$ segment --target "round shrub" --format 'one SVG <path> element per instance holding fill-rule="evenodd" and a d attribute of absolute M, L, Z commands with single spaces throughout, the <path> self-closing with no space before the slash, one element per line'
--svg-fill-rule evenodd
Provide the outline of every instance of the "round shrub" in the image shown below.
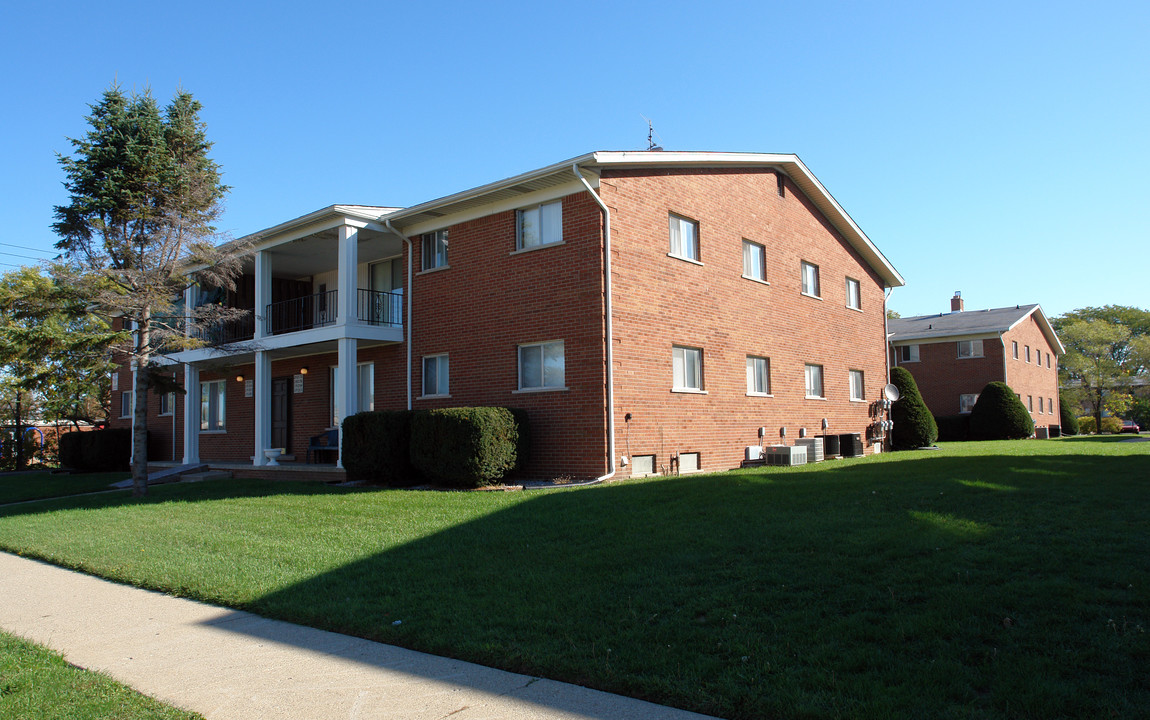
<path fill-rule="evenodd" d="M 971 413 L 970 423 L 971 437 L 980 440 L 1020 439 L 1030 437 L 1034 431 L 1034 423 L 1028 411 L 1016 394 L 1005 383 L 997 381 L 987 384 L 983 389 Z"/>
<path fill-rule="evenodd" d="M 1116 417 L 1102 417 L 1101 432 L 1106 433 L 1117 434 L 1121 432 L 1122 428 L 1122 420 Z"/>
<path fill-rule="evenodd" d="M 891 434 L 893 450 L 911 449 L 932 445 L 938 437 L 938 428 L 935 420 L 923 401 L 913 377 L 904 367 L 891 368 L 891 382 L 899 389 L 900 398 L 892 404 L 891 415 L 893 427 Z"/>
<path fill-rule="evenodd" d="M 1078 435 L 1080 431 L 1078 420 L 1069 405 L 1060 394 L 1060 417 L 1061 431 L 1063 435 Z"/>
<path fill-rule="evenodd" d="M 421 477 L 412 465 L 410 459 L 411 418 L 413 413 L 407 410 L 362 412 L 346 418 L 343 423 L 343 463 L 349 479 L 384 484 L 391 486 L 410 486 L 420 481 Z"/>
<path fill-rule="evenodd" d="M 1097 426 L 1096 419 L 1092 416 L 1085 416 L 1077 418 L 1077 420 L 1080 434 L 1093 434 L 1097 432 Z"/>
<path fill-rule="evenodd" d="M 410 459 L 415 468 L 436 482 L 463 487 L 478 487 L 496 484 L 518 465 L 518 451 L 522 448 L 516 416 L 510 409 L 498 407 L 466 407 L 418 411 L 412 416 L 411 430 Z"/>

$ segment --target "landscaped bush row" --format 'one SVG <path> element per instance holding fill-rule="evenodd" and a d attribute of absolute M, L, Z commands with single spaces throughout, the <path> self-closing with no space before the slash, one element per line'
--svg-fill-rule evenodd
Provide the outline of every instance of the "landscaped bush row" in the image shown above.
<path fill-rule="evenodd" d="M 128 469 L 131 456 L 131 429 L 106 429 L 96 431 L 67 433 L 60 438 L 59 449 L 60 463 L 62 467 L 81 472 L 102 472 Z"/>
<path fill-rule="evenodd" d="M 461 487 L 479 487 L 495 484 L 520 466 L 529 449 L 529 428 L 525 411 L 496 407 L 471 407 L 432 410 L 367 412 L 354 415 L 344 421 L 343 463 L 350 479 L 382 483 L 394 486 L 412 485 L 424 480 Z"/>

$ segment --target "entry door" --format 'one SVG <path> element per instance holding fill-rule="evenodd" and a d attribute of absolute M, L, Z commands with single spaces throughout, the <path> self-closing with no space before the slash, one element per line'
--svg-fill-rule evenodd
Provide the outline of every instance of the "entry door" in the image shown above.
<path fill-rule="evenodd" d="M 284 448 L 285 455 L 291 452 L 290 445 L 290 405 L 291 395 L 290 378 L 273 378 L 272 383 L 271 433 L 271 447 Z"/>
<path fill-rule="evenodd" d="M 370 276 L 371 290 L 384 293 L 393 293 L 389 295 L 377 295 L 373 296 L 372 320 L 377 324 L 397 325 L 401 323 L 402 313 L 403 273 L 401 258 L 374 263 L 370 267 Z"/>

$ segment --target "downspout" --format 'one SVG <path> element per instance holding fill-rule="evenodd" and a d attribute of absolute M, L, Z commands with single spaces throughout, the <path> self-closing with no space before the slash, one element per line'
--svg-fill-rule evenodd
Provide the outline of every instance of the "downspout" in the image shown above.
<path fill-rule="evenodd" d="M 412 271 L 412 244 L 409 238 L 394 228 L 391 223 L 390 219 L 385 219 L 384 224 L 391 233 L 401 238 L 407 244 L 407 278 L 406 299 L 406 382 L 407 394 L 406 409 L 410 411 L 412 407 L 412 305 L 413 293 L 412 282 L 413 278 Z"/>
<path fill-rule="evenodd" d="M 890 384 L 890 371 L 891 363 L 896 360 L 895 354 L 891 352 L 893 345 L 890 340 L 888 310 L 887 306 L 893 287 L 889 286 L 885 289 L 884 296 L 883 314 L 884 322 L 884 344 L 887 357 L 885 363 L 887 384 Z"/>
<path fill-rule="evenodd" d="M 572 169 L 577 178 L 583 183 L 592 198 L 601 208 L 604 214 L 605 229 L 604 234 L 605 316 L 606 403 L 608 427 L 608 473 L 595 479 L 598 483 L 607 480 L 617 474 L 615 452 L 616 454 L 614 407 L 613 374 L 612 278 L 611 267 L 611 215 L 608 207 L 580 172 L 577 164 L 573 164 Z"/>

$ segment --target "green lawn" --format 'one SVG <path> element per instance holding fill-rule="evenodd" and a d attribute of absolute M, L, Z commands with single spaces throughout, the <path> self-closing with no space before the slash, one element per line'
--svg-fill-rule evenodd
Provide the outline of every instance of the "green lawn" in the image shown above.
<path fill-rule="evenodd" d="M 106 490 L 111 483 L 131 477 L 127 472 L 115 472 L 79 474 L 55 473 L 44 471 L 29 471 L 18 473 L 9 473 L 0 475 L 0 504 L 55 497 Z"/>
<path fill-rule="evenodd" d="M 151 497 L 95 496 L 0 508 L 0 547 L 120 580 L 385 642 L 591 686 L 731 718 L 1063 718 L 1138 717 L 1150 703 L 1150 443 L 1124 443 L 1106 437 L 950 445 L 938 451 L 905 452 L 811 466 L 624 482 L 589 488 L 515 493 L 356 491 L 311 484 L 230 481 L 153 487 Z"/>
<path fill-rule="evenodd" d="M 0 631 L 0 717 L 24 720 L 63 718 L 70 720 L 101 720 L 107 718 L 122 720 L 165 719 L 193 720 L 202 716 L 173 708 L 141 694 L 98 673 L 85 671 L 70 665 L 59 654 Z"/>

